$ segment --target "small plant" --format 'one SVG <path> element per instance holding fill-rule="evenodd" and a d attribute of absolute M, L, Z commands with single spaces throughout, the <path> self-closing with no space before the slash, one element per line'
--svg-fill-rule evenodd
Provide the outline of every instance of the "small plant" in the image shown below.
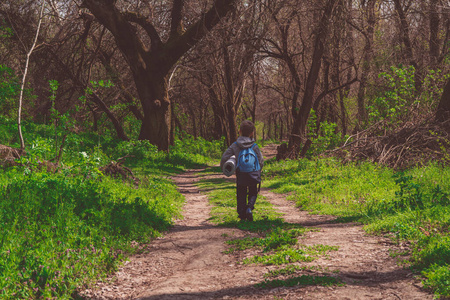
<path fill-rule="evenodd" d="M 227 253 L 232 253 L 238 251 L 242 251 L 247 249 L 256 248 L 260 248 L 264 252 L 268 252 L 279 248 L 288 245 L 294 245 L 298 242 L 297 237 L 303 235 L 306 230 L 303 228 L 285 230 L 277 226 L 273 231 L 268 232 L 265 237 L 261 238 L 250 238 L 238 239 L 227 241 L 227 244 L 232 245 L 227 251 Z"/>
<path fill-rule="evenodd" d="M 297 262 L 300 261 L 306 262 L 310 262 L 314 260 L 319 256 L 325 255 L 330 251 L 337 251 L 339 247 L 335 246 L 330 246 L 317 244 L 313 246 L 300 247 L 299 249 L 284 247 L 285 248 L 280 248 L 272 254 L 264 255 L 260 256 L 256 256 L 249 258 L 244 259 L 244 264 L 259 263 L 265 265 L 279 265 Z"/>
<path fill-rule="evenodd" d="M 448 297 L 450 296 L 450 264 L 439 266 L 441 265 L 433 264 L 422 273 L 427 279 L 423 281 L 424 287 L 433 291 L 437 297 L 441 296 Z"/>

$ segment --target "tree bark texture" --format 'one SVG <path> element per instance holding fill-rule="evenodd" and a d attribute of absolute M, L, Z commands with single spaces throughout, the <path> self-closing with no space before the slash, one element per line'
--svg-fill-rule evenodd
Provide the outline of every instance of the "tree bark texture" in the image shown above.
<path fill-rule="evenodd" d="M 449 79 L 446 84 L 437 109 L 435 116 L 436 120 L 440 122 L 443 122 L 448 120 L 450 116 L 450 79 Z"/>
<path fill-rule="evenodd" d="M 357 127 L 361 128 L 363 124 L 367 121 L 367 116 L 365 100 L 366 93 L 366 89 L 369 79 L 369 74 L 371 74 L 371 62 L 373 58 L 373 53 L 374 33 L 376 24 L 375 9 L 376 0 L 368 0 L 366 8 L 367 12 L 367 27 L 364 37 L 365 35 L 364 57 L 362 63 L 362 69 L 359 82 L 359 88 L 357 96 L 358 118 L 359 126 Z"/>
<path fill-rule="evenodd" d="M 312 62 L 306 82 L 303 100 L 298 113 L 295 118 L 290 138 L 289 137 L 288 153 L 291 155 L 297 156 L 299 153 L 302 141 L 305 135 L 307 123 L 313 103 L 313 98 L 317 81 L 321 67 L 322 58 L 325 51 L 325 42 L 328 34 L 330 18 L 336 5 L 341 0 L 329 0 L 326 4 L 325 9 L 317 26 L 313 51 Z"/>
<path fill-rule="evenodd" d="M 439 52 L 440 44 L 439 36 L 440 18 L 438 8 L 439 0 L 430 0 L 429 9 L 429 21 L 430 31 L 429 44 L 431 64 L 433 66 L 437 64 L 439 56 Z"/>
<path fill-rule="evenodd" d="M 140 132 L 139 139 L 145 139 L 158 146 L 159 150 L 168 150 L 170 143 L 171 112 L 167 81 L 169 73 L 178 60 L 202 38 L 230 11 L 235 7 L 236 0 L 215 0 L 212 6 L 207 12 L 202 14 L 199 20 L 186 29 L 183 28 L 183 18 L 182 14 L 184 1 L 180 0 L 174 0 L 172 6 L 169 38 L 166 42 L 162 41 L 156 29 L 147 17 L 134 13 L 119 11 L 112 0 L 84 0 L 83 5 L 87 7 L 98 20 L 102 24 L 113 34 L 117 45 L 131 69 L 144 114 Z M 147 47 L 132 24 L 140 26 L 146 33 L 151 40 L 150 47 Z"/>
<path fill-rule="evenodd" d="M 410 36 L 410 29 L 405 10 L 403 8 L 400 0 L 394 0 L 395 9 L 399 18 L 400 24 L 400 32 L 401 38 L 405 48 L 404 52 L 405 58 L 408 64 L 412 65 L 415 69 L 415 87 L 418 92 L 421 89 L 422 83 L 422 77 L 420 68 L 417 62 L 414 58 L 413 48 L 412 43 Z"/>

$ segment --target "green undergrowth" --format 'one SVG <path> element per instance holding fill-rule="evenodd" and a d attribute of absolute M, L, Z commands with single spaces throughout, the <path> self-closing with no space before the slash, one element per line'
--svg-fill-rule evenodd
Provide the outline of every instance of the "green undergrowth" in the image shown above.
<path fill-rule="evenodd" d="M 357 221 L 365 224 L 365 228 L 369 233 L 389 235 L 395 242 L 408 241 L 411 245 L 408 263 L 413 269 L 422 274 L 424 286 L 439 296 L 450 296 L 450 238 L 449 234 L 450 220 L 450 168 L 435 164 L 397 171 L 370 162 L 351 163 L 343 164 L 334 159 L 328 159 L 268 161 L 265 165 L 263 178 L 266 186 L 279 193 L 289 193 L 288 199 L 292 200 L 301 208 L 315 214 L 329 214 L 337 216 L 337 222 Z"/>
<path fill-rule="evenodd" d="M 278 249 L 284 246 L 294 245 L 297 244 L 297 238 L 305 233 L 306 229 L 302 228 L 289 229 L 287 230 L 280 227 L 276 227 L 276 228 L 267 233 L 265 237 L 261 238 L 251 237 L 240 239 L 231 240 L 226 243 L 232 246 L 228 249 L 227 253 L 232 253 L 236 251 L 242 251 L 248 249 L 254 248 L 258 248 L 265 252 Z"/>
<path fill-rule="evenodd" d="M 11 177 L 0 186 L 0 225 L 2 229 L 0 236 L 0 299 L 72 298 L 79 288 L 99 279 L 117 268 L 118 264 L 129 254 L 134 252 L 138 243 L 147 242 L 159 235 L 170 227 L 174 216 L 178 216 L 183 199 L 171 182 L 160 177 L 147 177 L 142 179 L 139 187 L 101 175 L 86 177 L 79 176 L 70 172 L 53 174 L 42 172 L 25 173 L 19 168 L 8 172 Z"/>
<path fill-rule="evenodd" d="M 331 246 L 325 245 L 318 244 L 311 246 L 298 246 L 294 248 L 292 247 L 281 247 L 277 248 L 275 252 L 270 254 L 260 255 L 255 256 L 251 258 L 244 259 L 244 264 L 258 263 L 265 265 L 282 265 L 290 263 L 301 262 L 310 262 L 315 260 L 320 256 L 324 256 L 330 251 L 337 251 L 339 247 L 335 246 Z"/>
<path fill-rule="evenodd" d="M 169 153 L 158 151 L 156 147 L 145 141 L 118 141 L 113 134 L 79 133 L 66 132 L 65 143 L 61 146 L 62 137 L 52 126 L 24 122 L 24 134 L 28 152 L 13 166 L 3 166 L 0 170 L 0 282 L 0 299 L 73 299 L 79 297 L 78 292 L 114 271 L 131 254 L 139 251 L 139 244 L 148 242 L 164 233 L 172 226 L 174 217 L 181 217 L 181 208 L 184 198 L 169 177 L 186 169 L 203 165 L 221 156 L 222 141 L 210 142 L 185 135 L 177 139 Z M 0 143 L 17 147 L 14 123 L 5 121 L 0 130 Z M 101 170 L 112 162 L 118 163 L 123 172 L 127 167 L 133 174 L 126 172 L 108 175 Z M 62 148 L 58 166 L 55 158 Z"/>
<path fill-rule="evenodd" d="M 234 179 L 224 178 L 208 178 L 200 181 L 197 185 L 208 194 L 210 202 L 213 206 L 211 213 L 211 221 L 219 226 L 237 228 L 247 232 L 246 237 L 230 239 L 225 243 L 229 246 L 225 253 L 232 254 L 248 250 L 257 254 L 243 259 L 242 264 L 254 264 L 280 266 L 282 269 L 268 271 L 265 277 L 283 277 L 283 279 L 266 280 L 256 286 L 263 288 L 270 288 L 282 286 L 309 285 L 334 285 L 339 284 L 339 280 L 331 276 L 296 276 L 304 270 L 324 270 L 319 267 L 300 267 L 294 264 L 301 262 L 310 262 L 320 257 L 326 256 L 329 251 L 337 251 L 339 247 L 316 244 L 311 246 L 300 245 L 299 241 L 307 231 L 316 229 L 307 229 L 299 225 L 284 222 L 281 216 L 264 196 L 259 195 L 255 206 L 253 222 L 239 220 L 236 211 L 236 189 Z M 220 168 L 212 167 L 203 172 L 205 176 L 219 172 Z"/>

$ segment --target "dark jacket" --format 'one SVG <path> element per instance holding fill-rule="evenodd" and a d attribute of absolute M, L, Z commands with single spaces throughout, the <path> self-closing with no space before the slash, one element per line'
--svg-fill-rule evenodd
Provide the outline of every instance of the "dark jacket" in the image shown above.
<path fill-rule="evenodd" d="M 256 144 L 253 149 L 257 156 L 261 169 L 260 171 L 258 171 L 247 173 L 239 172 L 239 170 L 236 171 L 237 185 L 253 185 L 261 182 L 261 173 L 264 163 L 263 157 L 261 152 L 257 144 Z M 225 163 L 230 157 L 234 155 L 238 159 L 240 150 L 251 147 L 256 142 L 251 138 L 243 136 L 240 136 L 235 143 L 232 144 L 224 153 L 221 160 L 220 164 L 221 170 Z"/>

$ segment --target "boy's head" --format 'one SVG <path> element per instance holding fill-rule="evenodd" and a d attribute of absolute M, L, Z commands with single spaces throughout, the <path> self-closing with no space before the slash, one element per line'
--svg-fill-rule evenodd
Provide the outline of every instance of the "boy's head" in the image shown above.
<path fill-rule="evenodd" d="M 245 120 L 241 123 L 240 128 L 240 133 L 242 136 L 249 137 L 253 137 L 255 129 L 254 123 L 248 120 Z"/>

